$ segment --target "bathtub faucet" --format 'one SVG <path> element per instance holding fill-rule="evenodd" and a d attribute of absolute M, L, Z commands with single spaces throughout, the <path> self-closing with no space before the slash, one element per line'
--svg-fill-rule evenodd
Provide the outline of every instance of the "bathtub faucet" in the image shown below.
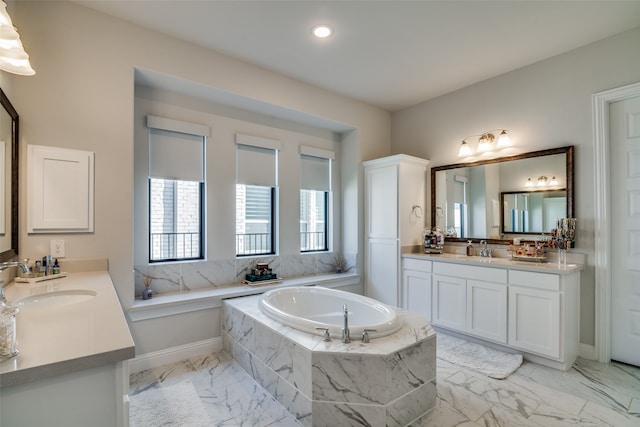
<path fill-rule="evenodd" d="M 346 304 L 343 305 L 344 315 L 344 326 L 342 330 L 342 342 L 345 343 L 349 343 L 351 342 L 350 337 L 350 332 L 348 326 L 348 308 Z"/>

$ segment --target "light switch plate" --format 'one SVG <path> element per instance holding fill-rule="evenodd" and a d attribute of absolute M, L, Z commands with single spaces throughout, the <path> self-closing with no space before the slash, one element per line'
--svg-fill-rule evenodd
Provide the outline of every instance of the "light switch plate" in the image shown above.
<path fill-rule="evenodd" d="M 65 241 L 60 239 L 55 239 L 50 241 L 50 253 L 53 257 L 54 258 L 61 258 L 65 257 Z"/>

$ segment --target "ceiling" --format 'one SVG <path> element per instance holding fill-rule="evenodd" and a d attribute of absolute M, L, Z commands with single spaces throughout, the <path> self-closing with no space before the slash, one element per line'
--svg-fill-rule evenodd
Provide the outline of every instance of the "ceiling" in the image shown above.
<path fill-rule="evenodd" d="M 514 1 L 453 0 L 443 1 L 325 1 L 303 0 L 292 1 L 142 0 L 73 0 L 78 4 L 234 57 L 393 112 L 636 27 L 640 26 L 640 1 Z M 317 23 L 326 23 L 334 27 L 334 35 L 326 40 L 314 39 L 310 29 Z"/>

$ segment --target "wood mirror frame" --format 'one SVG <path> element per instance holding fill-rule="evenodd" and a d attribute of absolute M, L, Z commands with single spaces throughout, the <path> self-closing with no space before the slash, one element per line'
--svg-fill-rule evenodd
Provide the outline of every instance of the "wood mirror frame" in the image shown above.
<path fill-rule="evenodd" d="M 11 248 L 0 252 L 0 263 L 17 257 L 18 251 L 19 231 L 18 222 L 19 217 L 18 210 L 19 203 L 18 196 L 19 148 L 19 115 L 2 89 L 0 87 L 0 103 L 11 119 L 11 139 L 10 143 L 11 149 L 11 212 L 10 216 L 11 222 L 9 229 L 11 234 Z"/>
<path fill-rule="evenodd" d="M 460 163 L 435 167 L 431 168 L 431 225 L 436 224 L 436 173 L 440 171 L 484 165 L 552 155 L 562 154 L 566 154 L 566 164 L 565 168 L 566 178 L 566 207 L 567 217 L 575 217 L 574 200 L 574 146 L 567 146 L 558 148 L 535 151 L 511 156 L 478 161 L 466 163 Z M 503 237 L 499 239 L 486 237 L 471 237 L 467 238 L 455 237 L 446 237 L 446 241 L 453 242 L 466 242 L 470 240 L 476 242 L 484 240 L 491 244 L 502 244 L 507 245 L 511 240 Z M 518 235 L 521 233 L 509 233 L 512 235 Z"/>

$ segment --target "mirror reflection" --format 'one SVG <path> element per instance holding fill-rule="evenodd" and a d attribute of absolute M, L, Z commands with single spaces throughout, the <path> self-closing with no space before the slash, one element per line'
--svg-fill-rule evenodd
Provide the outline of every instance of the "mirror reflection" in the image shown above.
<path fill-rule="evenodd" d="M 502 219 L 501 217 L 501 233 L 536 234 L 546 233 L 555 227 L 556 219 L 566 217 L 566 189 L 555 191 L 513 192 L 501 192 Z"/>
<path fill-rule="evenodd" d="M 464 164 L 456 164 L 432 168 L 431 175 L 432 202 L 431 209 L 432 225 L 444 231 L 448 241 L 472 239 L 486 239 L 496 243 L 505 243 L 511 238 L 508 234 L 535 234 L 548 233 L 554 228 L 556 218 L 573 217 L 573 146 L 539 151 L 519 155 Z"/>

